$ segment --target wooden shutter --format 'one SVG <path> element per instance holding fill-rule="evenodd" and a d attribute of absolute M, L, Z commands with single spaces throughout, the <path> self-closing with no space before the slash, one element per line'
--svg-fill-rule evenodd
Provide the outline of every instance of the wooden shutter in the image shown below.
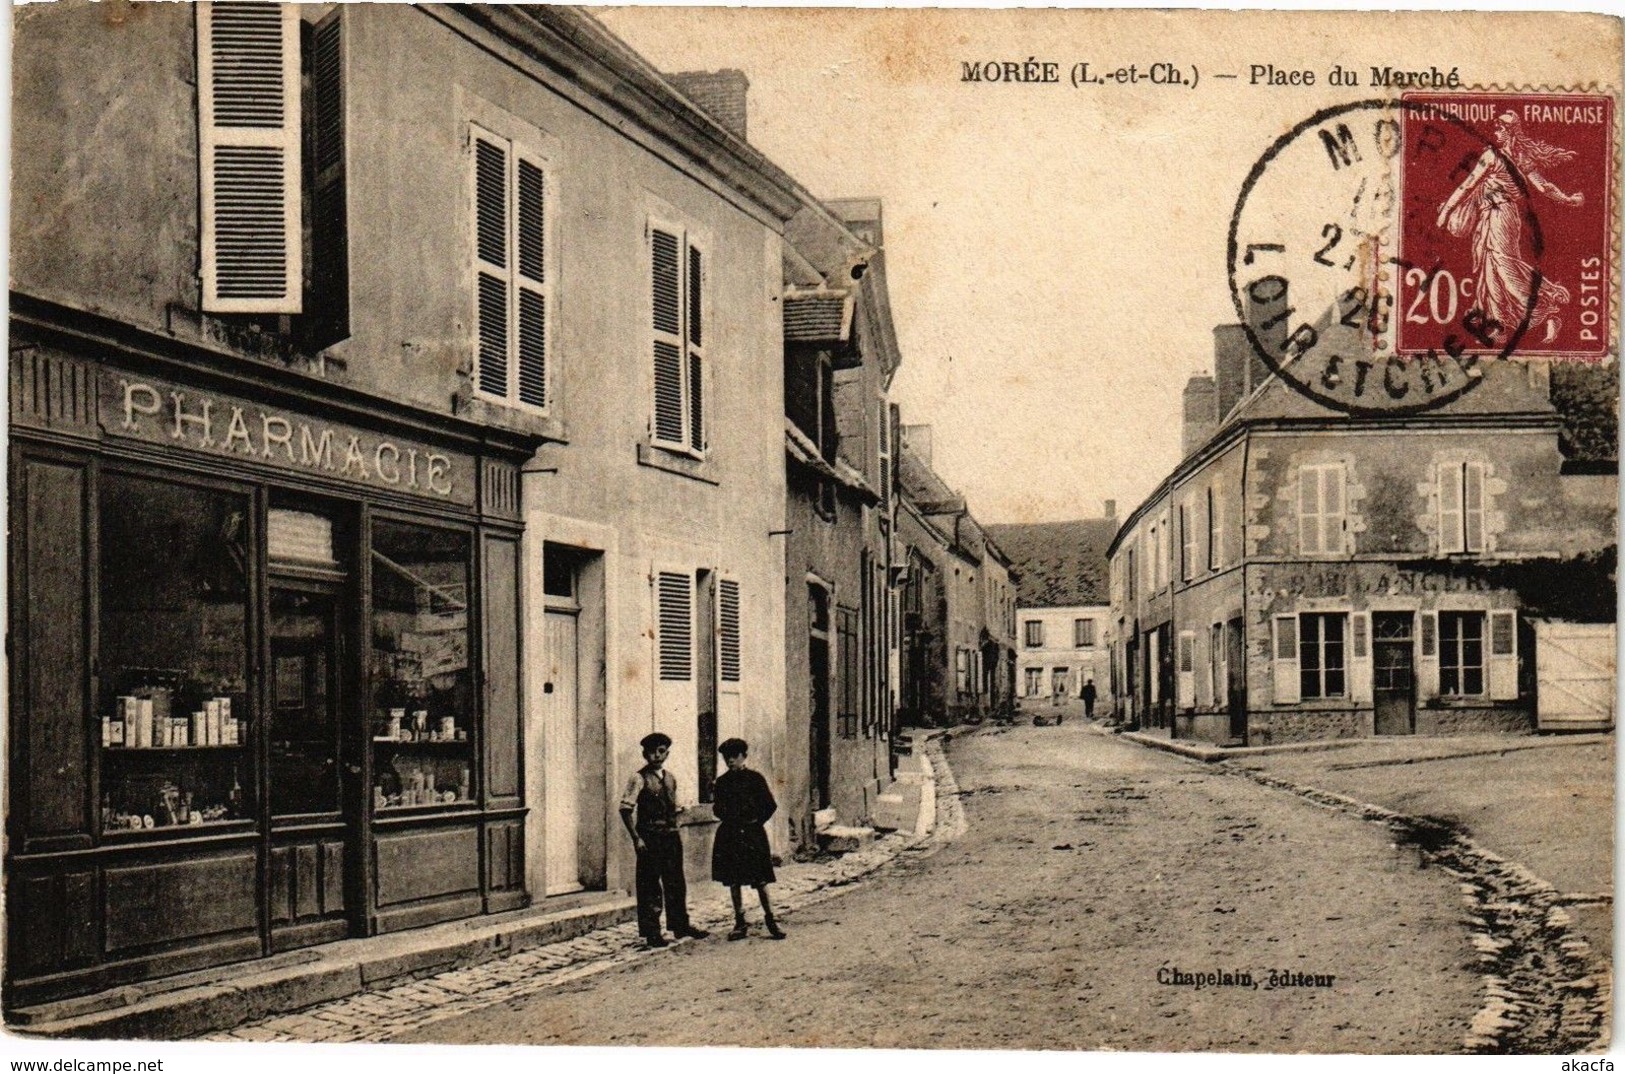
<path fill-rule="evenodd" d="M 294 5 L 202 2 L 197 9 L 202 308 L 221 313 L 300 313 L 303 292 L 300 21 Z"/>
<path fill-rule="evenodd" d="M 341 5 L 320 21 L 312 33 L 311 117 L 311 146 L 313 162 L 310 305 L 311 327 L 310 346 L 319 349 L 348 336 L 348 255 L 345 66 L 343 10 Z"/>
<path fill-rule="evenodd" d="M 1341 554 L 1346 551 L 1345 534 L 1346 505 L 1345 500 L 1345 469 L 1341 466 L 1329 466 L 1321 469 L 1322 489 L 1321 499 L 1322 511 L 1322 528 L 1321 551 L 1334 554 Z"/>
<path fill-rule="evenodd" d="M 517 155 L 515 171 L 516 203 L 514 215 L 516 261 L 514 281 L 517 306 L 516 342 L 517 394 L 520 402 L 538 408 L 546 408 L 548 404 L 547 334 L 546 209 L 546 181 L 544 172 L 535 162 Z"/>
<path fill-rule="evenodd" d="M 693 619 L 692 578 L 685 573 L 662 571 L 656 577 L 658 647 L 658 676 L 661 681 L 693 681 Z"/>
<path fill-rule="evenodd" d="M 1419 627 L 1417 678 L 1417 689 L 1419 700 L 1438 697 L 1440 679 L 1438 641 L 1438 617 L 1436 612 L 1424 611 L 1418 615 Z"/>
<path fill-rule="evenodd" d="M 1354 612 L 1349 617 L 1350 637 L 1347 685 L 1351 699 L 1357 702 L 1370 702 L 1373 698 L 1373 665 L 1370 638 L 1370 612 Z"/>
<path fill-rule="evenodd" d="M 1320 544 L 1321 534 L 1321 490 L 1320 471 L 1313 467 L 1301 467 L 1299 473 L 1298 502 L 1299 545 L 1301 554 L 1316 554 L 1323 550 Z"/>
<path fill-rule="evenodd" d="M 1176 705 L 1182 709 L 1189 709 L 1195 706 L 1195 631 L 1181 631 L 1178 637 L 1176 694 Z"/>
<path fill-rule="evenodd" d="M 1275 703 L 1298 703 L 1301 698 L 1301 686 L 1299 676 L 1298 641 L 1298 618 L 1294 615 L 1283 615 L 1274 617 L 1273 660 L 1273 693 Z"/>
<path fill-rule="evenodd" d="M 1178 510 L 1182 542 L 1181 549 L 1181 580 L 1189 580 L 1194 574 L 1196 558 L 1197 536 L 1190 522 L 1190 514 L 1187 504 L 1180 504 Z"/>
<path fill-rule="evenodd" d="M 473 134 L 477 323 L 476 385 L 481 392 L 500 398 L 509 398 L 510 302 L 510 228 L 508 212 L 509 148 L 505 142 L 478 131 Z"/>
<path fill-rule="evenodd" d="M 1440 464 L 1437 480 L 1439 548 L 1442 553 L 1464 552 L 1463 539 L 1462 466 L 1453 464 L 1449 465 Z"/>
<path fill-rule="evenodd" d="M 1488 615 L 1487 664 L 1486 670 L 1489 695 L 1492 700 L 1516 700 L 1518 696 L 1517 641 L 1517 613 L 1512 611 L 1492 611 Z"/>
<path fill-rule="evenodd" d="M 654 384 L 654 440 L 680 446 L 685 444 L 683 341 L 681 321 L 681 291 L 678 235 L 654 226 L 650 237 Z"/>
<path fill-rule="evenodd" d="M 739 683 L 741 679 L 741 645 L 740 586 L 736 580 L 725 578 L 719 584 L 719 664 L 721 681 L 725 683 Z"/>
<path fill-rule="evenodd" d="M 1467 462 L 1462 467 L 1463 500 L 1462 509 L 1462 534 L 1463 552 L 1482 552 L 1485 547 L 1484 522 L 1485 515 L 1484 484 L 1484 465 L 1477 462 Z"/>
<path fill-rule="evenodd" d="M 689 444 L 695 451 L 703 452 L 706 447 L 703 335 L 703 316 L 704 258 L 700 249 L 690 244 L 687 251 L 687 309 Z"/>

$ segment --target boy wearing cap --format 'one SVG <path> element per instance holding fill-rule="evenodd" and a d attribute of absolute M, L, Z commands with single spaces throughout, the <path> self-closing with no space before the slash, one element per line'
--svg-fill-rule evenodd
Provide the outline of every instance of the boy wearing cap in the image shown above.
<path fill-rule="evenodd" d="M 670 737 L 657 731 L 643 738 L 640 743 L 646 764 L 632 775 L 621 798 L 619 810 L 623 824 L 632 838 L 636 854 L 635 884 L 639 930 L 649 947 L 665 947 L 668 943 L 661 934 L 660 917 L 663 902 L 667 927 L 677 937 L 705 938 L 709 933 L 692 926 L 688 917 L 681 837 L 678 830 L 677 784 L 674 776 L 663 768 L 671 747 Z"/>

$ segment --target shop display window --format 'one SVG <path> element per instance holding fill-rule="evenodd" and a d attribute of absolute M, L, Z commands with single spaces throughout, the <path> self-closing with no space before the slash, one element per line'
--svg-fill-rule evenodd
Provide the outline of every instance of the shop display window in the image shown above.
<path fill-rule="evenodd" d="M 380 519 L 373 523 L 371 550 L 371 741 L 373 749 L 373 803 L 380 810 L 464 804 L 473 802 L 473 681 L 471 665 L 469 591 L 471 542 L 467 532 Z"/>
<path fill-rule="evenodd" d="M 226 824 L 255 817 L 253 757 L 248 688 L 249 649 L 248 498 L 244 495 L 120 473 L 106 473 L 99 484 L 100 551 L 100 665 L 98 705 L 101 751 L 99 799 L 103 833 Z"/>

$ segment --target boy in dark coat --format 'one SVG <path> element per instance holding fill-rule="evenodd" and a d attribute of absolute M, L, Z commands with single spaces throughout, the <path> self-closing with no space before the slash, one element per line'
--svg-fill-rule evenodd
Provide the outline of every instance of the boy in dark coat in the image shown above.
<path fill-rule="evenodd" d="M 660 931 L 660 916 L 663 901 L 667 926 L 676 937 L 704 938 L 710 933 L 692 926 L 688 917 L 681 837 L 677 826 L 676 778 L 662 768 L 672 746 L 670 737 L 656 731 L 639 742 L 646 762 L 629 780 L 620 803 L 620 817 L 633 840 L 636 853 L 635 881 L 639 930 L 649 947 L 668 946 Z"/>
<path fill-rule="evenodd" d="M 713 849 L 712 878 L 730 887 L 736 924 L 727 939 L 743 940 L 749 932 L 742 901 L 742 887 L 748 885 L 756 889 L 769 936 L 777 941 L 787 936 L 776 924 L 766 886 L 776 880 L 764 824 L 776 812 L 776 802 L 763 775 L 745 766 L 749 745 L 742 739 L 730 738 L 717 747 L 728 768 L 714 783 L 713 810 L 719 823 Z"/>

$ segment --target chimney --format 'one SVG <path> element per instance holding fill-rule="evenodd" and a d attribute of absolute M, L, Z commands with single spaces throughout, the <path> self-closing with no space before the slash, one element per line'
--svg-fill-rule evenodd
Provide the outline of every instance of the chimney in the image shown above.
<path fill-rule="evenodd" d="M 1103 517 L 1109 520 L 1116 520 L 1117 516 L 1116 503 L 1115 499 L 1106 499 L 1104 503 Z"/>
<path fill-rule="evenodd" d="M 749 83 L 744 73 L 736 68 L 710 72 L 682 72 L 665 75 L 676 89 L 722 126 L 741 140 L 747 140 L 747 94 Z"/>
<path fill-rule="evenodd" d="M 932 426 L 923 424 L 917 425 L 905 425 L 901 427 L 903 445 L 929 468 L 932 464 Z"/>
<path fill-rule="evenodd" d="M 1190 378 L 1183 392 L 1183 425 L 1181 458 L 1188 457 L 1210 437 L 1218 427 L 1219 415 L 1217 411 L 1217 390 L 1214 378 L 1206 374 L 1197 374 Z"/>
<path fill-rule="evenodd" d="M 1242 398 L 1250 392 L 1249 363 L 1252 357 L 1252 349 L 1243 325 L 1238 324 L 1225 324 L 1214 328 L 1216 400 L 1216 420 L 1222 421 Z"/>

